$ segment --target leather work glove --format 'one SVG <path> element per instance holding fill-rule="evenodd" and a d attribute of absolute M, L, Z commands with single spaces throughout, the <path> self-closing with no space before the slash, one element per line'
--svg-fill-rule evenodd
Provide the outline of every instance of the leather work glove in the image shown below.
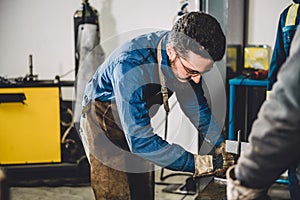
<path fill-rule="evenodd" d="M 215 169 L 215 175 L 219 177 L 224 177 L 224 179 L 226 175 L 226 171 L 227 171 L 229 167 L 233 166 L 235 161 L 234 160 L 234 156 L 231 154 L 226 152 L 225 143 L 223 143 L 217 148 L 216 148 L 214 157 Z M 220 163 L 219 165 L 221 159 L 222 161 L 221 165 Z"/>
<path fill-rule="evenodd" d="M 227 181 L 227 188 L 226 193 L 227 191 L 227 199 L 230 200 L 270 200 L 270 198 L 267 194 L 267 190 L 263 189 L 255 189 L 246 187 L 241 185 L 241 182 L 235 178 L 234 167 L 235 166 L 231 166 L 227 171 L 226 175 Z"/>
<path fill-rule="evenodd" d="M 213 175 L 214 174 L 213 161 L 213 156 L 211 155 L 196 155 L 195 153 L 194 158 L 195 166 L 195 170 L 194 177 L 198 177 L 205 176 Z"/>
<path fill-rule="evenodd" d="M 234 157 L 232 154 L 225 152 L 225 143 L 222 143 L 215 151 L 213 156 L 211 155 L 203 155 L 205 156 L 198 155 L 194 155 L 195 167 L 195 172 L 194 177 L 198 177 L 205 176 L 214 175 L 220 177 L 224 177 L 225 179 L 227 169 L 231 166 L 234 165 Z"/>

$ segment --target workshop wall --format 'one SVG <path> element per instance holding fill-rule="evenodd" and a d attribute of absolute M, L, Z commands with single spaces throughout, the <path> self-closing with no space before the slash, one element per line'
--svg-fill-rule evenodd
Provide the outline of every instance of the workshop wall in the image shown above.
<path fill-rule="evenodd" d="M 0 0 L 0 44 L 2 49 L 0 56 L 0 75 L 11 77 L 24 76 L 28 71 L 28 55 L 33 54 L 34 73 L 39 75 L 40 78 L 53 78 L 57 75 L 62 75 L 68 72 L 74 68 L 74 43 L 73 20 L 73 14 L 81 5 L 81 0 L 64 1 L 54 0 L 50 1 L 42 0 L 30 0 L 26 1 L 20 0 Z M 179 1 L 167 0 L 162 1 L 156 0 L 150 1 L 142 0 L 138 1 L 134 0 L 128 0 L 124 1 L 120 0 L 90 0 L 91 5 L 95 7 L 100 13 L 101 41 L 104 42 L 116 35 L 123 34 L 127 37 L 150 29 L 170 29 L 173 19 L 180 7 Z M 276 1 L 276 5 L 272 0 L 251 0 L 249 3 L 249 16 L 248 39 L 248 44 L 266 44 L 273 46 L 275 38 L 277 23 L 280 13 L 292 0 L 284 0 Z M 74 79 L 74 72 L 65 77 L 67 79 Z M 115 40 L 112 47 L 123 41 Z"/>
<path fill-rule="evenodd" d="M 74 68 L 74 48 L 73 15 L 76 10 L 81 7 L 81 0 L 64 1 L 54 0 L 49 1 L 45 0 L 30 0 L 26 1 L 20 0 L 0 0 L 0 36 L 1 34 L 0 43 L 2 48 L 0 58 L 0 75 L 9 77 L 24 76 L 28 71 L 28 55 L 33 54 L 34 73 L 39 75 L 39 78 L 53 79 L 57 75 L 62 75 Z M 101 37 L 101 41 L 104 42 L 113 37 L 120 34 L 124 34 L 125 38 L 144 31 L 144 29 L 170 29 L 173 19 L 181 5 L 179 1 L 167 0 L 162 1 L 158 0 L 149 1 L 143 0 L 139 1 L 133 0 L 89 0 L 90 4 L 97 9 L 100 15 Z M 111 46 L 116 46 L 122 41 L 114 39 Z M 68 79 L 74 79 L 74 72 L 64 78 Z"/>
<path fill-rule="evenodd" d="M 54 0 L 50 1 L 42 0 L 30 0 L 26 1 L 20 0 L 0 0 L 0 44 L 2 49 L 0 56 L 0 75 L 9 77 L 24 76 L 28 71 L 28 55 L 33 54 L 34 73 L 39 75 L 40 78 L 53 78 L 57 75 L 62 75 L 68 72 L 74 68 L 74 43 L 73 20 L 73 14 L 81 5 L 81 0 L 64 1 Z M 101 41 L 104 42 L 116 35 L 123 34 L 127 37 L 150 29 L 170 29 L 173 19 L 180 7 L 179 1 L 169 0 L 160 1 L 158 0 L 149 1 L 143 0 L 138 1 L 134 0 L 90 0 L 91 5 L 95 7 L 100 13 Z M 280 12 L 293 0 L 284 0 L 276 1 L 275 5 L 273 0 L 251 0 L 249 3 L 249 13 L 248 44 L 266 44 L 273 46 L 275 38 L 277 23 Z M 65 77 L 67 79 L 74 79 L 74 72 Z M 114 40 L 112 46 L 116 46 L 123 41 Z M 197 1 L 191 1 L 192 4 Z"/>
<path fill-rule="evenodd" d="M 276 32 L 280 13 L 290 4 L 294 1 L 290 0 L 279 0 L 275 2 L 272 0 L 249 0 L 249 7 L 248 30 L 248 36 L 247 40 L 248 44 L 267 44 L 273 48 L 275 41 Z"/>

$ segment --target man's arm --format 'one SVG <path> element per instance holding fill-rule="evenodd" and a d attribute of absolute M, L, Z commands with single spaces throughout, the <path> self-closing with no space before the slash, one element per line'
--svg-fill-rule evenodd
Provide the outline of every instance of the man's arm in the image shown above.
<path fill-rule="evenodd" d="M 136 63 L 135 59 L 131 62 L 127 59 L 123 61 L 120 61 L 114 72 L 115 81 L 113 82 L 116 101 L 118 107 L 118 111 L 124 133 L 131 151 L 132 152 L 160 166 L 173 170 L 190 172 L 194 173 L 195 169 L 194 159 L 194 155 L 177 144 L 170 144 L 154 133 L 150 123 L 149 109 L 148 109 L 143 96 L 143 86 L 148 83 L 151 78 L 147 77 L 147 72 L 143 70 L 143 66 L 135 67 Z M 124 68 L 130 68 L 131 70 L 124 74 Z M 150 66 L 145 66 L 149 68 Z"/>
<path fill-rule="evenodd" d="M 287 56 L 286 55 L 284 50 L 283 35 L 282 29 L 284 25 L 285 21 L 286 15 L 281 14 L 280 17 L 278 24 L 275 43 L 271 60 L 268 75 L 268 84 L 267 89 L 270 90 L 271 90 L 273 85 L 276 81 L 277 79 L 277 75 L 280 68 L 285 61 Z"/>

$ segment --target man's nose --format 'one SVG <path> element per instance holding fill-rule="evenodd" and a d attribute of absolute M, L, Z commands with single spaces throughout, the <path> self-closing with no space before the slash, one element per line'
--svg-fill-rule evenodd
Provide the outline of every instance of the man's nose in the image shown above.
<path fill-rule="evenodd" d="M 202 76 L 199 74 L 192 76 L 191 79 L 194 83 L 198 84 L 200 81 Z"/>

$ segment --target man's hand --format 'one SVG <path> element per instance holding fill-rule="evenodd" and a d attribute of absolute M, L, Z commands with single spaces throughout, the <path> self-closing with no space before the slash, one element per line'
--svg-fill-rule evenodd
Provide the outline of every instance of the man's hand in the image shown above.
<path fill-rule="evenodd" d="M 195 153 L 194 157 L 195 165 L 195 170 L 194 177 L 208 176 L 214 174 L 213 161 L 213 156 L 211 155 L 196 155 Z"/>
<path fill-rule="evenodd" d="M 230 200 L 270 200 L 270 199 L 267 195 L 267 190 L 261 189 L 255 189 L 242 186 L 240 181 L 236 179 L 234 171 L 234 166 L 231 166 L 227 171 L 226 175 L 227 181 L 227 199 Z"/>

